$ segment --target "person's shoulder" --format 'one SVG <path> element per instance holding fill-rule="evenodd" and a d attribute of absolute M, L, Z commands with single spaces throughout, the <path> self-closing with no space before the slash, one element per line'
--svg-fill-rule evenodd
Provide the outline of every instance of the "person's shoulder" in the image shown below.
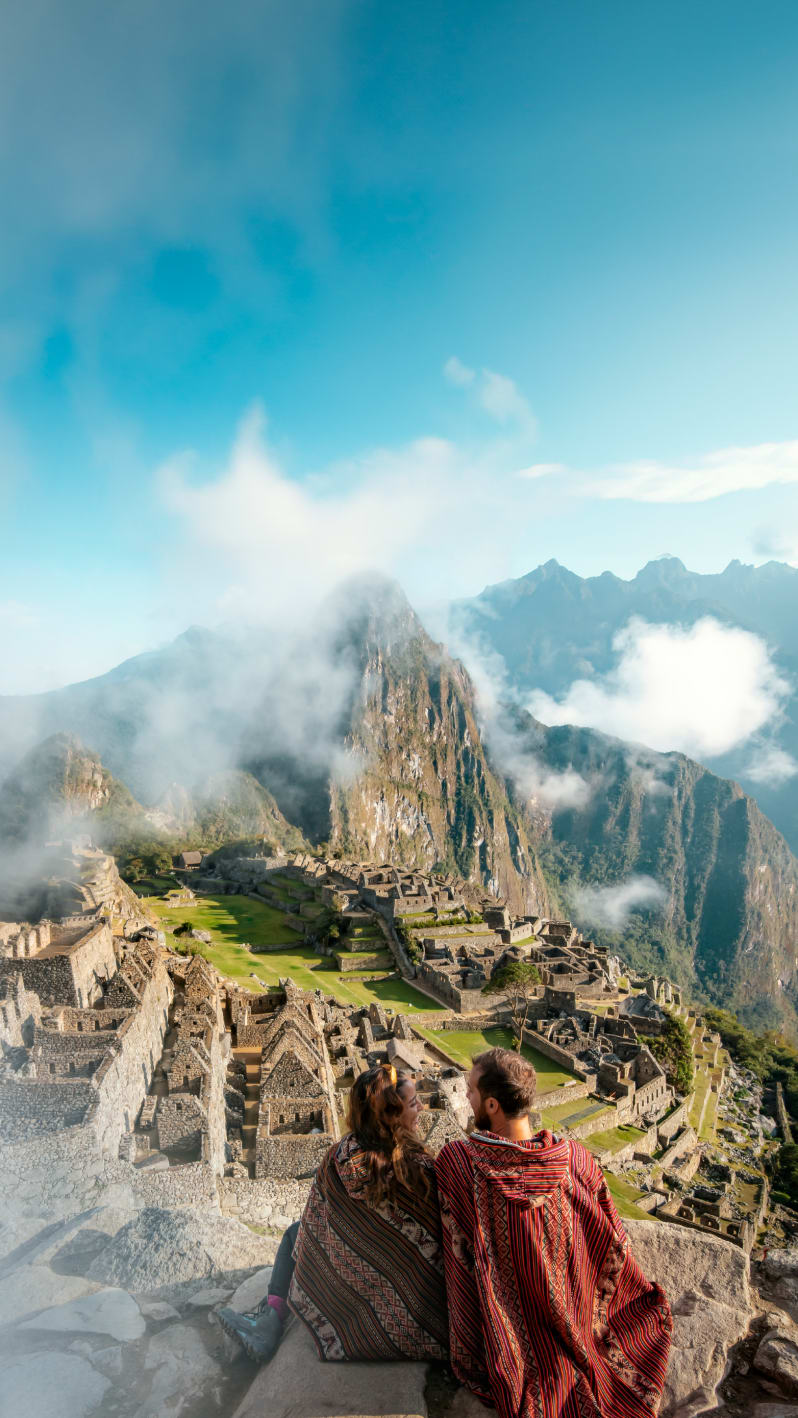
<path fill-rule="evenodd" d="M 594 1189 L 600 1184 L 603 1178 L 603 1174 L 599 1165 L 592 1153 L 579 1140 L 573 1139 L 569 1141 L 570 1155 L 570 1167 L 571 1175 L 577 1178 Z"/>
<path fill-rule="evenodd" d="M 440 1177 L 466 1169 L 470 1170 L 470 1160 L 471 1148 L 468 1139 L 458 1139 L 447 1142 L 441 1149 L 435 1159 L 436 1174 Z"/>

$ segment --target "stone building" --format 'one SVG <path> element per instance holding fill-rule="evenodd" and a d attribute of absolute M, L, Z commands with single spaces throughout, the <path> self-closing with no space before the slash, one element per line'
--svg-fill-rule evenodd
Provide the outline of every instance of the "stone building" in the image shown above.
<path fill-rule="evenodd" d="M 255 1147 L 255 1176 L 289 1177 L 314 1169 L 329 1146 L 340 1135 L 334 1079 L 317 998 L 288 981 L 283 981 L 284 1000 L 264 1025 L 261 1040 L 261 1070 L 259 1115 Z"/>
<path fill-rule="evenodd" d="M 103 996 L 104 990 L 117 973 L 118 960 L 116 943 L 109 922 L 103 918 L 86 925 L 69 926 L 45 921 L 36 927 L 20 926 L 0 940 L 0 982 L 21 975 L 26 988 L 38 995 L 43 1004 L 71 1004 L 82 1008 L 92 1006 Z"/>

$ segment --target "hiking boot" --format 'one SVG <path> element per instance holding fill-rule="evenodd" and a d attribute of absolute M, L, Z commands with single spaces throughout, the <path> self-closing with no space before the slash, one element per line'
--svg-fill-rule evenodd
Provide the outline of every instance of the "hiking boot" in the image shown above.
<path fill-rule="evenodd" d="M 255 1362 L 262 1364 L 270 1361 L 278 1346 L 282 1336 L 282 1323 L 276 1309 L 269 1307 L 255 1315 L 239 1313 L 227 1306 L 217 1311 L 217 1317 L 222 1328 L 228 1335 L 239 1343 L 248 1357 Z"/>

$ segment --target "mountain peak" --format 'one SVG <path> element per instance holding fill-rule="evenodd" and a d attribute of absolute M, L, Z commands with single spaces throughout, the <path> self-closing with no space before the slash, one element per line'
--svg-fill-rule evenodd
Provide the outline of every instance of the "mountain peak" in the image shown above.
<path fill-rule="evenodd" d="M 649 584 L 664 583 L 669 585 L 690 575 L 681 559 L 671 554 L 664 554 L 648 562 L 638 573 L 635 579 L 638 583 Z"/>

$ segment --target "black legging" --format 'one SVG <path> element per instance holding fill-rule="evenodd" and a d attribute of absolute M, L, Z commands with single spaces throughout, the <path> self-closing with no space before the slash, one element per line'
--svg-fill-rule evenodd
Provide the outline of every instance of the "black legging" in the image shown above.
<path fill-rule="evenodd" d="M 268 1292 L 269 1296 L 279 1297 L 283 1300 L 287 1299 L 291 1281 L 295 1267 L 293 1253 L 300 1223 L 297 1221 L 289 1226 L 282 1237 L 275 1260 Z"/>

